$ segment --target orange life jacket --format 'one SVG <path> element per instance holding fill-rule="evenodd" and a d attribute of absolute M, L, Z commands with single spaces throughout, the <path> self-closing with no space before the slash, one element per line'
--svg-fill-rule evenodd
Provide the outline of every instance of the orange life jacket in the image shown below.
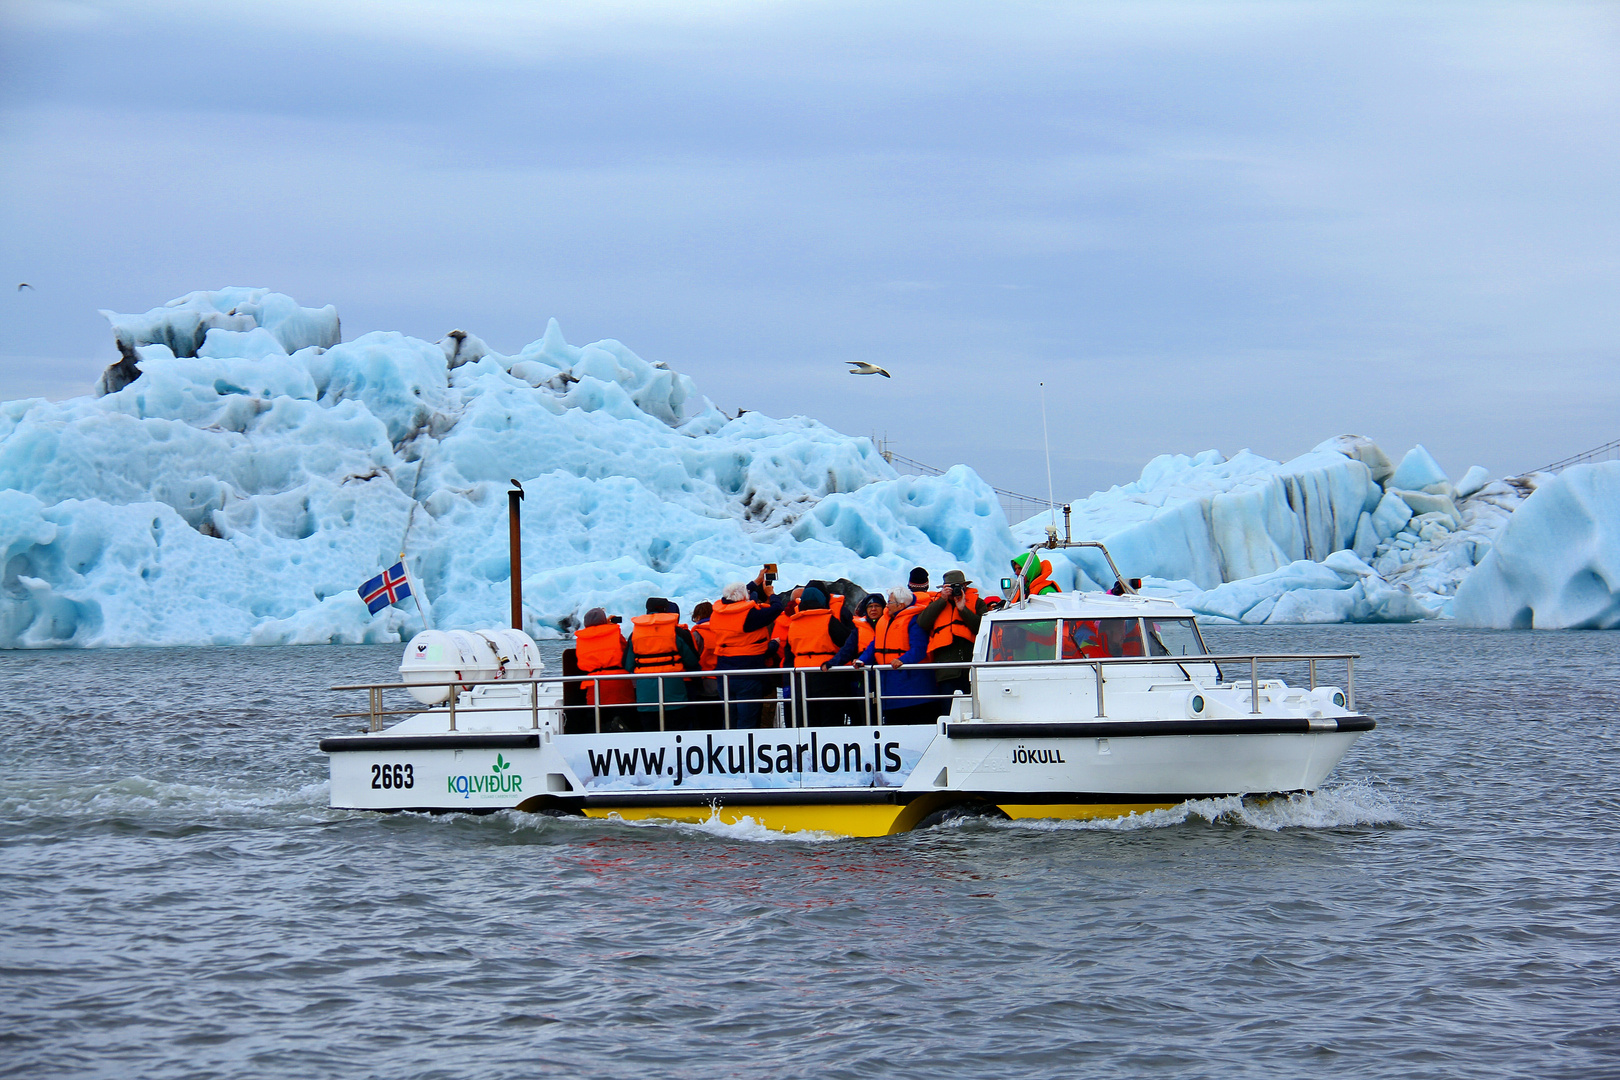
<path fill-rule="evenodd" d="M 624 642 L 620 628 L 617 624 L 609 622 L 577 630 L 575 636 L 576 661 L 582 673 L 623 673 L 622 660 Z"/>
<path fill-rule="evenodd" d="M 788 640 L 793 656 L 793 663 L 796 668 L 819 667 L 836 656 L 838 650 L 829 633 L 828 626 L 831 617 L 827 609 L 811 609 L 796 613 L 791 618 L 788 633 Z"/>
<path fill-rule="evenodd" d="M 843 594 L 835 594 L 829 600 L 829 612 L 835 618 L 841 618 L 846 598 Z"/>
<path fill-rule="evenodd" d="M 575 634 L 575 649 L 576 661 L 582 673 L 597 674 L 624 674 L 623 659 L 624 640 L 619 625 L 609 622 L 577 630 Z M 635 699 L 634 689 L 630 679 L 601 683 L 593 681 L 585 683 L 587 704 L 597 705 L 596 689 L 601 688 L 601 704 L 607 705 L 632 703 Z"/>
<path fill-rule="evenodd" d="M 926 605 L 919 603 L 892 615 L 886 611 L 879 621 L 874 631 L 875 646 L 873 664 L 886 666 L 901 658 L 910 647 L 909 632 L 911 623 Z"/>
<path fill-rule="evenodd" d="M 744 622 L 752 611 L 769 606 L 748 600 L 738 601 L 721 601 L 716 603 L 708 625 L 714 636 L 715 655 L 719 657 L 764 655 L 771 637 L 771 630 L 769 626 L 752 631 L 743 631 Z"/>
<path fill-rule="evenodd" d="M 632 619 L 633 628 L 630 639 L 630 646 L 634 655 L 638 672 L 656 672 L 679 671 L 684 669 L 679 652 L 676 632 L 679 616 L 671 613 L 638 615 Z"/>
<path fill-rule="evenodd" d="M 1119 656 L 1130 657 L 1144 655 L 1140 624 L 1136 619 L 1127 620 L 1109 620 L 1117 625 L 1121 621 L 1126 622 L 1125 633 L 1121 636 L 1116 637 Z"/>
<path fill-rule="evenodd" d="M 709 622 L 697 623 L 693 628 L 694 638 L 700 653 L 700 667 L 704 670 L 714 670 L 716 658 L 716 645 L 719 635 L 709 627 Z"/>
<path fill-rule="evenodd" d="M 790 599 L 773 624 L 771 635 L 779 644 L 778 653 L 783 654 L 788 644 L 788 630 L 792 616 L 798 612 L 798 604 Z"/>
<path fill-rule="evenodd" d="M 876 626 L 863 616 L 855 620 L 855 630 L 858 636 L 856 655 L 858 656 L 864 653 L 866 648 L 874 640 Z"/>
<path fill-rule="evenodd" d="M 1065 620 L 1062 658 L 1095 658 L 1141 656 L 1143 652 L 1140 628 L 1135 619 L 1084 619 L 1080 620 Z"/>
<path fill-rule="evenodd" d="M 964 623 L 955 603 L 948 601 L 936 621 L 928 642 L 928 651 L 930 655 L 960 638 L 972 642 L 975 636 Z M 976 589 L 969 587 L 964 590 L 964 598 L 969 609 L 975 610 L 980 597 Z"/>
<path fill-rule="evenodd" d="M 1054 592 L 1061 592 L 1060 588 L 1051 581 L 1052 568 L 1051 563 L 1046 560 L 1041 560 L 1039 564 L 1039 574 L 1028 583 L 1026 594 L 1030 596 L 1035 596 L 1047 591 Z"/>

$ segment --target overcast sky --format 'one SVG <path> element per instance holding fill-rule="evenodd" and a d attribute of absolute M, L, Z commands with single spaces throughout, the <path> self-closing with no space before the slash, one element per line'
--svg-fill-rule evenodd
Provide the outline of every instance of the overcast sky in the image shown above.
<path fill-rule="evenodd" d="M 1620 436 L 1620 7 L 1610 4 L 695 3 L 41 3 L 11 0 L 0 20 L 0 398 L 83 394 L 116 352 L 98 308 L 141 312 L 194 289 L 262 285 L 341 312 L 346 338 L 383 328 L 435 340 L 460 327 L 509 352 L 540 336 L 553 315 L 574 344 L 610 337 L 689 374 L 721 408 L 812 415 L 845 432 L 886 434 L 897 451 L 940 466 L 966 461 L 997 485 L 1044 494 L 1038 382 L 1045 381 L 1059 499 L 1133 478 L 1152 455 L 1214 448 L 1288 458 L 1342 431 L 1369 434 L 1395 455 L 1422 441 L 1455 477 L 1477 462 L 1498 473 L 1526 470 Z M 846 376 L 846 358 L 886 365 L 893 380 Z"/>

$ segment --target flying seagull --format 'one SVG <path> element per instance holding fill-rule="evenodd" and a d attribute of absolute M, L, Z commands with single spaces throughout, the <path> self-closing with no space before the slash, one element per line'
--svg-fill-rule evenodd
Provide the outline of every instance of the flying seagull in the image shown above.
<path fill-rule="evenodd" d="M 892 378 L 889 372 L 882 368 L 869 363 L 851 360 L 845 362 L 851 365 L 850 374 L 861 375 L 881 375 L 886 378 Z"/>
<path fill-rule="evenodd" d="M 23 282 L 18 284 L 17 289 L 19 291 L 26 289 L 32 291 L 35 289 L 30 283 Z"/>

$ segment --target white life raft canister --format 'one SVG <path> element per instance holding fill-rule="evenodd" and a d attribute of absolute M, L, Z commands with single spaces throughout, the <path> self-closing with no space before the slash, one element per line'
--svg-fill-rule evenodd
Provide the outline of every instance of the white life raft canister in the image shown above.
<path fill-rule="evenodd" d="M 409 693 L 422 704 L 435 704 L 447 701 L 451 684 L 482 682 L 506 678 L 527 679 L 540 675 L 542 665 L 537 646 L 524 632 L 510 628 L 478 631 L 423 630 L 407 644 L 399 671 L 403 682 L 413 685 Z"/>

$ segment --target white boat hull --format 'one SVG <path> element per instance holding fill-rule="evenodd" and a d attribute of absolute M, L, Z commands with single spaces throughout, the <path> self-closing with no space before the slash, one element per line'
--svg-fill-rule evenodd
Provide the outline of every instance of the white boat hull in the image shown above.
<path fill-rule="evenodd" d="M 869 834 L 901 831 L 939 809 L 957 805 L 999 810 L 1011 816 L 1105 817 L 1202 797 L 1296 792 L 1317 788 L 1371 722 L 1348 716 L 1291 732 L 1245 730 L 1263 726 L 1224 722 L 1228 733 L 1211 733 L 1212 721 L 1184 734 L 1159 722 L 1017 726 L 964 721 L 886 728 L 854 727 L 561 735 L 550 730 L 404 735 L 387 732 L 322 742 L 331 759 L 332 806 L 358 809 L 484 812 L 509 809 L 633 817 L 753 817 L 767 824 Z"/>

